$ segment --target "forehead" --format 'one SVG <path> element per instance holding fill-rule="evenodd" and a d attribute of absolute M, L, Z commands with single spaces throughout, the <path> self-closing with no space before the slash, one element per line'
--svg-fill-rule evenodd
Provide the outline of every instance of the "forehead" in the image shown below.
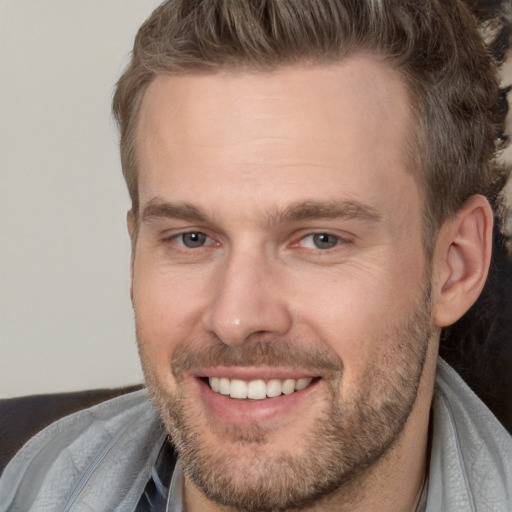
<path fill-rule="evenodd" d="M 204 203 L 206 207 L 225 202 L 227 195 L 247 195 L 260 205 L 291 201 L 307 200 L 316 193 L 353 196 L 369 194 L 377 205 L 386 201 L 385 191 L 401 195 L 400 184 L 410 186 L 408 147 L 411 120 L 407 92 L 402 77 L 387 64 L 366 56 L 358 56 L 330 65 L 292 66 L 271 72 L 227 71 L 219 73 L 176 76 L 159 76 L 150 84 L 144 98 L 140 114 L 137 144 L 140 205 L 160 197 Z M 246 201 L 242 209 L 246 210 L 250 205 Z"/>

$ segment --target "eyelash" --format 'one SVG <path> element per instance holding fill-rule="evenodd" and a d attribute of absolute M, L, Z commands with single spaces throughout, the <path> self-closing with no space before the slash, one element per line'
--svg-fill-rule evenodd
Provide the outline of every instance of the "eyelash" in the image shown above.
<path fill-rule="evenodd" d="M 306 249 L 315 250 L 321 252 L 327 252 L 343 244 L 343 245 L 351 243 L 349 239 L 327 232 L 316 232 L 312 233 L 309 233 L 299 238 L 292 246 L 298 246 Z M 210 246 L 216 246 L 221 245 L 205 233 L 199 230 L 197 231 L 189 231 L 177 234 L 163 239 L 163 243 L 167 243 L 171 242 L 176 244 L 185 251 L 202 249 L 202 248 Z M 304 247 L 301 243 L 308 239 L 311 239 L 312 245 L 316 245 L 314 241 L 315 237 L 330 237 L 332 245 L 329 247 Z M 202 243 L 194 247 L 187 246 L 183 239 L 188 235 L 198 235 L 205 242 L 211 241 L 209 243 Z"/>
<path fill-rule="evenodd" d="M 308 239 L 311 239 L 313 245 L 316 245 L 315 241 L 315 237 L 328 237 L 332 239 L 333 245 L 329 247 L 309 247 L 309 249 L 317 250 L 323 252 L 328 251 L 348 241 L 337 235 L 327 232 L 317 232 L 315 233 L 311 233 L 304 236 L 300 238 L 299 243 L 303 242 Z"/>
<path fill-rule="evenodd" d="M 180 233 L 163 239 L 163 243 L 174 243 L 176 244 L 185 250 L 195 250 L 203 248 L 209 245 L 220 245 L 214 241 L 214 239 L 209 236 L 205 233 L 199 230 L 197 231 L 189 231 Z M 199 235 L 200 237 L 204 237 L 204 240 L 210 240 L 214 243 L 202 244 L 196 247 L 189 247 L 184 243 L 183 238 L 188 235 Z"/>

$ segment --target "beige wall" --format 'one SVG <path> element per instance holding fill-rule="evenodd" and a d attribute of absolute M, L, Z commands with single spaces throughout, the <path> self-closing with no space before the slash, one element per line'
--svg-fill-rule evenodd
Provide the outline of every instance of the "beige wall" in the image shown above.
<path fill-rule="evenodd" d="M 117 136 L 109 112 L 112 89 L 131 46 L 137 28 L 157 4 L 156 0 L 0 0 L 0 397 L 127 384 L 141 381 L 128 288 L 129 246 L 125 228 L 125 213 L 129 205 L 121 175 L 116 146 Z"/>

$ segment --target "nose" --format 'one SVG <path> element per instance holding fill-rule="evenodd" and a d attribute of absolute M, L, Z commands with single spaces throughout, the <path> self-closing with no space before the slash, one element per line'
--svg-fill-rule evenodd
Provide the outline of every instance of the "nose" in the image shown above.
<path fill-rule="evenodd" d="M 205 316 L 206 328 L 225 344 L 235 347 L 244 344 L 255 334 L 264 334 L 283 335 L 290 329 L 292 320 L 285 296 L 285 290 L 283 286 L 282 271 L 265 256 L 245 253 L 236 254 L 234 251 L 224 263 L 222 270 L 217 273 L 215 281 L 216 287 L 212 294 L 213 298 Z"/>

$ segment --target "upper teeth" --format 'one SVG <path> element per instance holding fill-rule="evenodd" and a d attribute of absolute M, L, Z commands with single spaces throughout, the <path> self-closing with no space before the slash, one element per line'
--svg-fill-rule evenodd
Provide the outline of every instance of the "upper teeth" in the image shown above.
<path fill-rule="evenodd" d="M 305 388 L 311 383 L 312 378 L 289 379 L 282 380 L 272 379 L 267 381 L 260 379 L 247 382 L 243 380 L 213 377 L 209 377 L 209 383 L 212 390 L 224 395 L 228 395 L 232 398 L 247 399 L 263 399 L 267 397 L 276 397 L 282 394 L 287 395 Z"/>

